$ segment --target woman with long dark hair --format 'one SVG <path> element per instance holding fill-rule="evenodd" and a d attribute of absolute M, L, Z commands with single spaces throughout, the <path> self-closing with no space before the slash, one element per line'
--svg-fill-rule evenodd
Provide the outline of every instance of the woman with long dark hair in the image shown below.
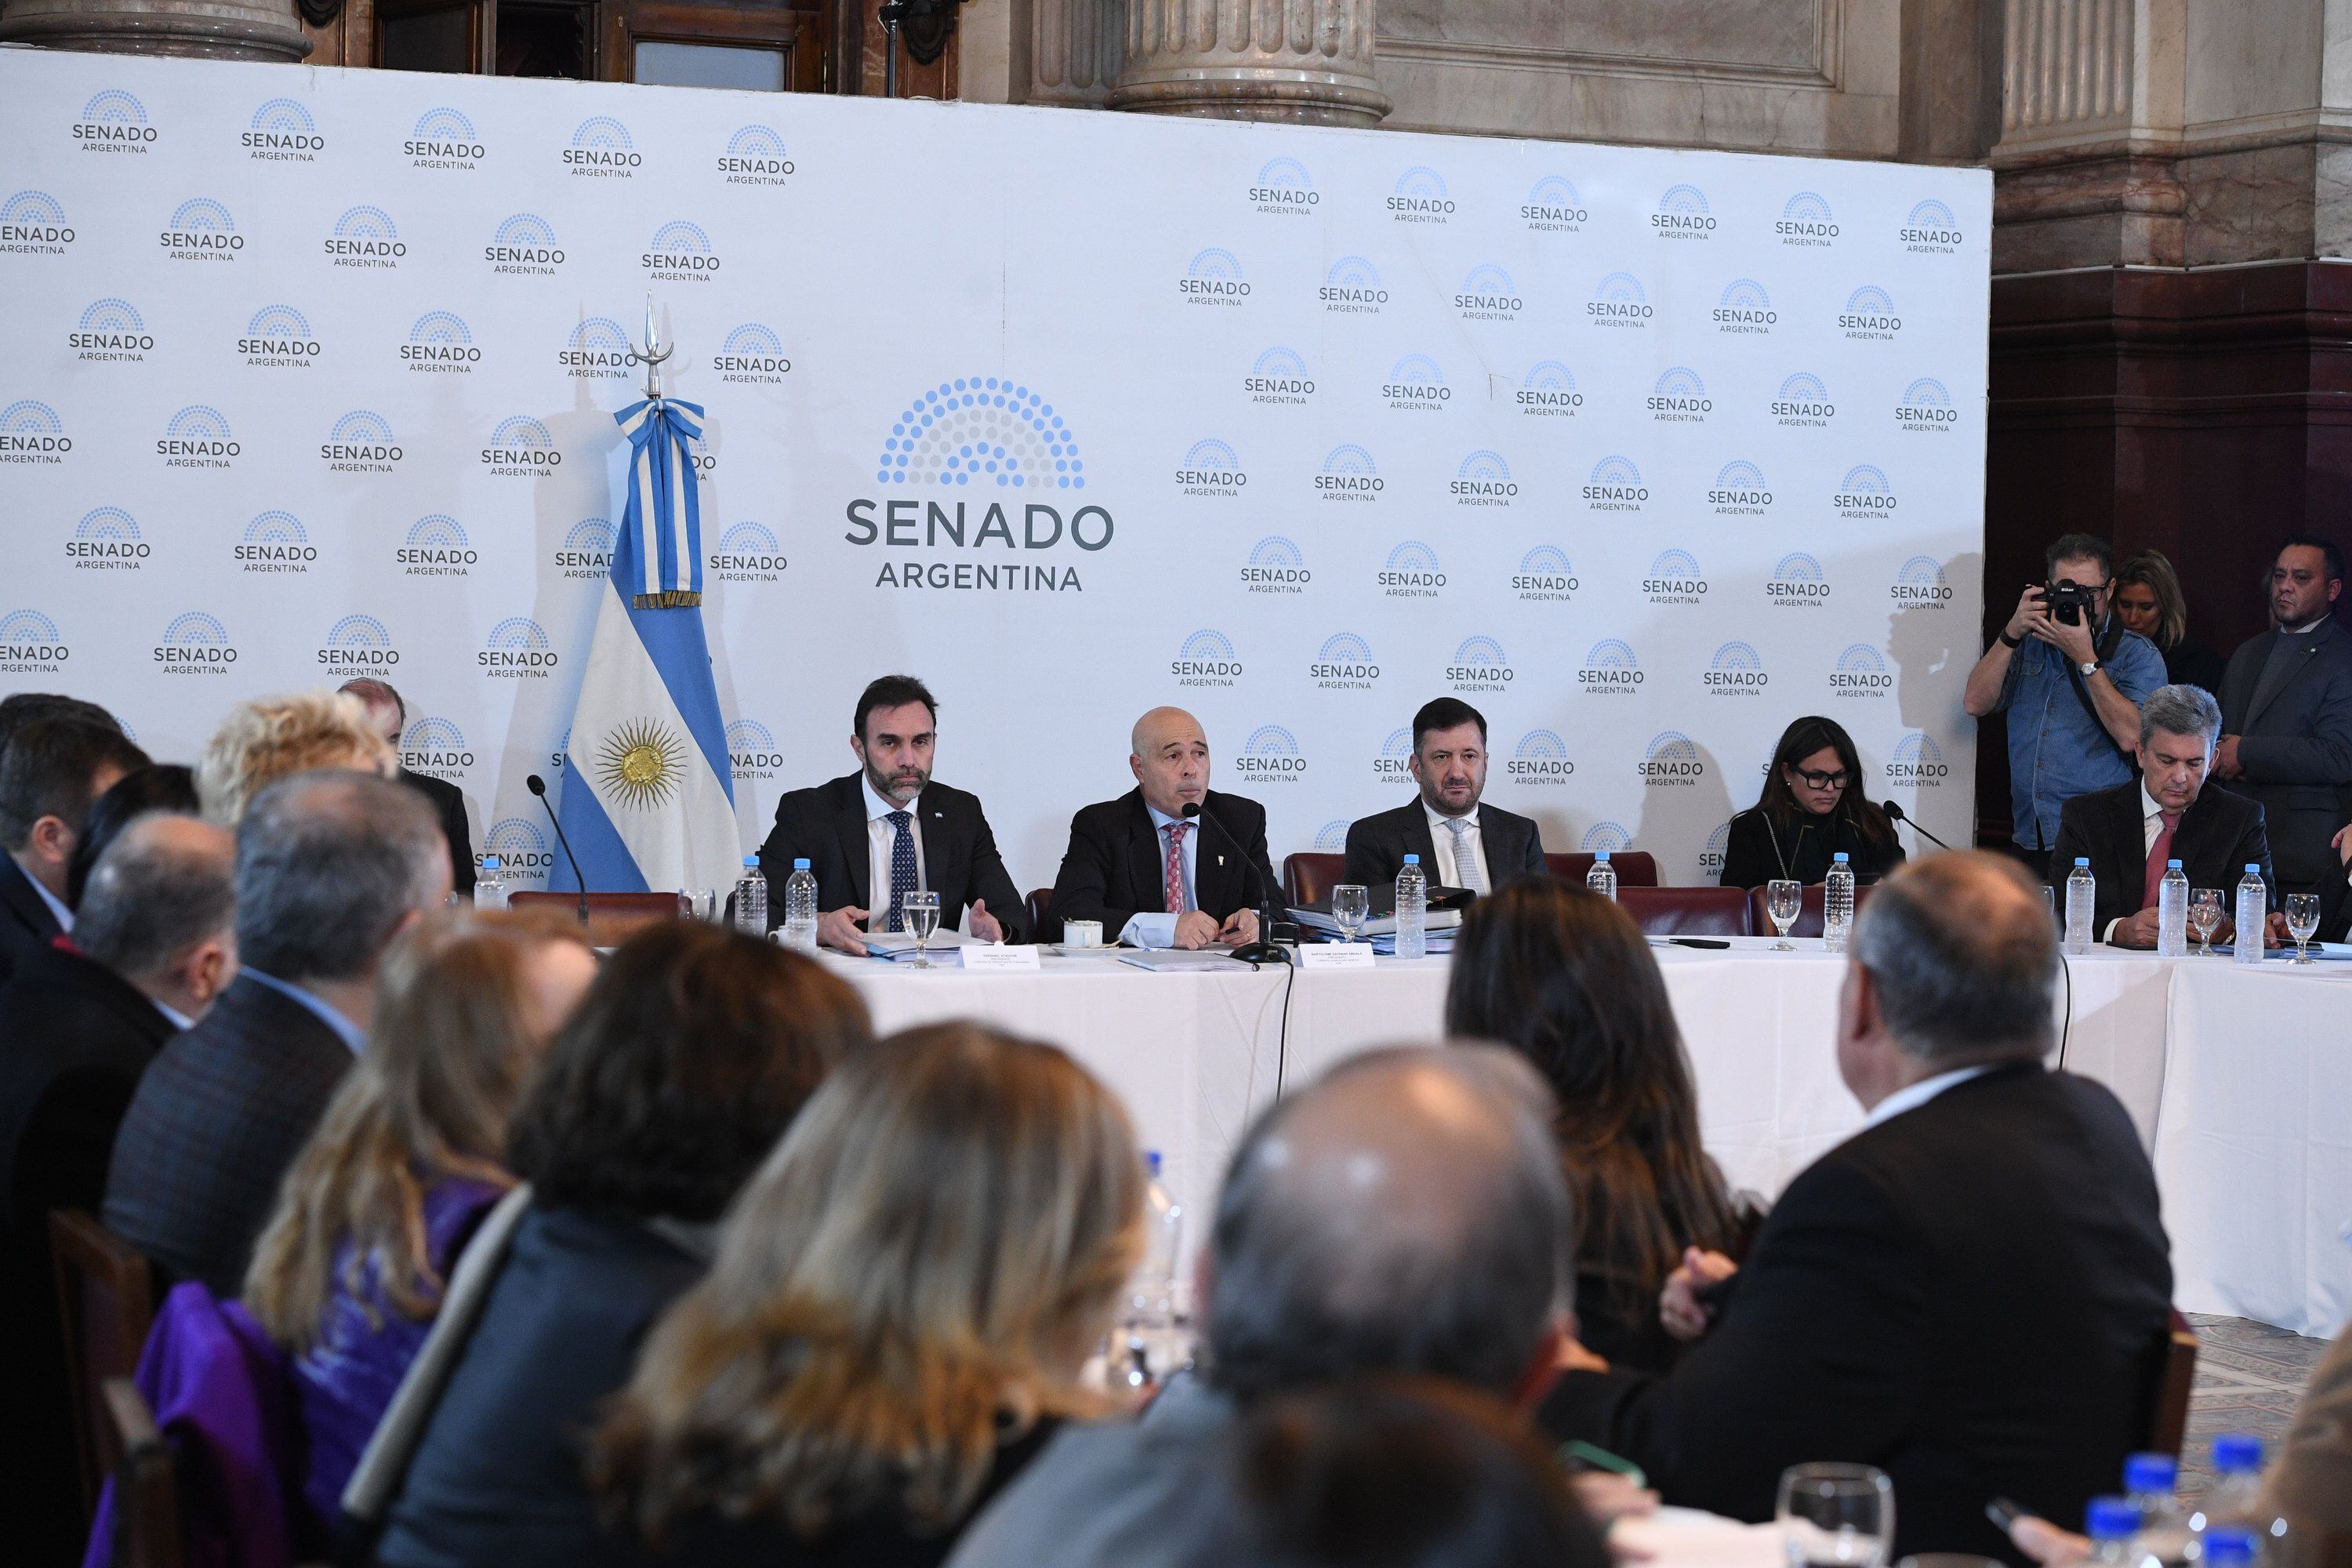
<path fill-rule="evenodd" d="M 1886 814 L 1866 798 L 1861 764 L 1852 738 L 1838 722 L 1822 716 L 1805 716 L 1790 724 L 1778 743 L 1757 805 L 1731 818 L 1719 885 L 1752 889 L 1779 879 L 1811 884 L 1822 882 L 1837 851 L 1845 853 L 1858 882 L 1874 882 L 1893 870 L 1906 857 Z"/>
<path fill-rule="evenodd" d="M 1445 1019 L 1449 1037 L 1496 1042 L 1518 1050 L 1542 1073 L 1559 1102 L 1556 1131 L 1578 1226 L 1576 1305 L 1580 1342 L 1615 1366 L 1663 1371 L 1681 1348 L 1659 1321 L 1659 1291 L 1689 1247 L 1738 1254 L 1744 1229 L 1720 1172 L 1701 1144 L 1692 1076 L 1660 971 L 1640 930 L 1614 902 L 1550 879 L 1528 879 L 1506 885 L 1473 904 L 1455 939 Z"/>

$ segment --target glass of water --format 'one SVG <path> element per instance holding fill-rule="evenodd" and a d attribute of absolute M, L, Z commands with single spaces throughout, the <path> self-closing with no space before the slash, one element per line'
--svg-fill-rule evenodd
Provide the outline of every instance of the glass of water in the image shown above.
<path fill-rule="evenodd" d="M 715 920 L 717 910 L 717 893 L 713 889 L 680 889 L 678 896 L 680 915 L 684 918 L 709 921 Z"/>
<path fill-rule="evenodd" d="M 1774 944 L 1774 951 L 1795 951 L 1786 937 L 1801 914 L 1802 904 L 1802 884 L 1793 879 L 1772 879 L 1767 883 L 1767 911 L 1780 939 Z"/>
<path fill-rule="evenodd" d="M 1350 943 L 1356 942 L 1369 917 L 1369 889 L 1363 885 L 1338 884 L 1330 891 L 1332 919 L 1341 929 L 1344 939 Z"/>
<path fill-rule="evenodd" d="M 1846 1463 L 1811 1463 L 1790 1468 L 1780 1478 L 1776 1511 L 1789 1568 L 1880 1568 L 1886 1563 L 1895 1533 L 1895 1500 L 1890 1478 L 1872 1466 Z"/>
<path fill-rule="evenodd" d="M 2206 956 L 2212 956 L 2211 939 L 2221 923 L 2222 913 L 2221 890 L 2214 889 L 2196 889 L 2191 891 L 2188 911 L 2188 921 L 2190 928 L 2199 937 Z"/>
<path fill-rule="evenodd" d="M 2284 910 L 2288 930 L 2296 942 L 2298 949 L 2294 963 L 2306 965 L 2314 962 L 2308 952 L 2308 940 L 2316 931 L 2320 919 L 2320 899 L 2315 893 L 2290 894 L 2286 899 Z"/>
<path fill-rule="evenodd" d="M 902 898 L 901 911 L 906 927 L 915 935 L 918 952 L 912 967 L 924 968 L 932 967 L 927 956 L 928 942 L 939 928 L 940 916 L 940 898 L 936 890 L 908 891 Z"/>

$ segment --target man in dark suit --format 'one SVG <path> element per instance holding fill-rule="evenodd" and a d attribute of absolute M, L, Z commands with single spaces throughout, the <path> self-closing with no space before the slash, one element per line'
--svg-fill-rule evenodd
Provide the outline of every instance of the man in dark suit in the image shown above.
<path fill-rule="evenodd" d="M 1246 798 L 1209 791 L 1211 758 L 1203 732 L 1193 715 L 1169 706 L 1146 712 L 1132 730 L 1130 766 L 1139 788 L 1114 800 L 1087 806 L 1077 812 L 1053 892 L 1055 920 L 1100 921 L 1106 942 L 1196 949 L 1217 943 L 1244 945 L 1260 940 L 1256 905 L 1271 898 L 1276 885 L 1266 848 L 1265 809 Z M 1186 816 L 1187 806 L 1215 820 L 1209 824 Z"/>
<path fill-rule="evenodd" d="M 2143 706 L 2137 753 L 2141 777 L 2117 786 L 2074 797 L 2064 804 L 2052 862 L 2053 884 L 2062 887 L 2077 857 L 2088 858 L 2095 881 L 2094 931 L 2118 947 L 2154 949 L 2158 941 L 2158 890 L 2168 859 L 2179 858 L 2190 887 L 2233 889 L 2247 864 L 2259 864 L 2265 880 L 2275 885 L 2262 805 L 2208 781 L 2207 769 L 2222 719 L 2212 696 L 2192 685 L 2159 688 Z"/>
<path fill-rule="evenodd" d="M 5 981 L 20 961 L 73 928 L 73 914 L 65 900 L 68 867 L 94 800 L 130 770 L 149 764 L 147 755 L 115 729 L 74 717 L 36 719 L 14 731 L 0 756 L 0 981 Z"/>
<path fill-rule="evenodd" d="M 199 1279 L 221 1296 L 239 1290 L 253 1244 L 275 1207 L 279 1182 L 361 1048 L 373 1018 L 375 978 L 383 951 L 420 915 L 445 903 L 451 890 L 445 840 L 422 798 L 396 784 L 356 772 L 320 770 L 281 778 L 256 797 L 238 824 L 236 858 L 236 942 L 243 970 L 201 1023 L 167 1044 L 140 1082 L 113 1147 L 102 1217 L 109 1227 L 176 1277 Z"/>
<path fill-rule="evenodd" d="M 2332 542 L 2301 536 L 2286 542 L 2274 561 L 2268 585 L 2273 629 L 2242 644 L 2232 656 L 2221 684 L 2222 732 L 2211 770 L 2262 806 L 2284 891 L 2320 893 L 2325 924 L 2333 925 L 2347 889 L 2328 842 L 2352 809 L 2352 637 L 2336 625 L 2331 611 L 2342 590 L 2343 557 Z"/>
<path fill-rule="evenodd" d="M 404 766 L 395 773 L 398 782 L 424 795 L 431 802 L 447 844 L 451 862 L 454 891 L 470 900 L 478 877 L 464 794 L 457 785 L 434 776 L 412 772 Z M 360 700 L 368 711 L 369 719 L 397 759 L 406 726 L 404 699 L 386 682 L 373 678 L 357 678 L 337 689 Z"/>
<path fill-rule="evenodd" d="M 2056 940 L 2039 889 L 2015 864 L 1974 851 L 1915 861 L 1882 883 L 1858 920 L 1841 1006 L 1836 1049 L 1842 1077 L 1869 1113 L 1863 1130 L 1796 1177 L 1773 1207 L 1743 1264 L 1700 1253 L 1671 1278 L 1661 1302 L 1669 1330 L 1698 1341 L 1664 1376 L 1571 1371 L 1545 1406 L 1547 1426 L 1635 1459 L 1666 1500 L 1755 1521 L 1772 1518 L 1780 1472 L 1808 1460 L 1864 1461 L 1887 1472 L 1899 1500 L 1894 1555 L 1945 1551 L 2018 1559 L 1982 1511 L 1989 1498 L 2009 1497 L 2046 1520 L 2079 1520 L 2091 1495 L 2111 1491 L 2125 1454 L 2144 1443 L 2166 1336 L 2172 1276 L 2152 1170 L 2126 1111 L 2105 1087 L 2042 1067 L 2052 1042 Z M 1694 1286 L 1717 1279 L 1730 1292 L 1708 1315 Z"/>
<path fill-rule="evenodd" d="M 1486 721 L 1478 710 L 1455 698 L 1441 698 L 1425 704 L 1412 720 L 1413 752 L 1408 767 L 1420 793 L 1417 801 L 1355 822 L 1347 833 L 1344 882 L 1372 888 L 1392 886 L 1407 853 L 1417 854 L 1432 883 L 1484 893 L 1520 874 L 1543 875 L 1547 868 L 1538 825 L 1533 820 L 1481 803 L 1488 765 Z"/>
<path fill-rule="evenodd" d="M 779 927 L 785 918 L 783 892 L 796 858 L 806 858 L 818 883 L 819 942 L 838 951 L 863 955 L 867 934 L 905 931 L 898 902 L 905 891 L 928 890 L 939 894 L 940 929 L 956 930 L 970 906 L 970 934 L 981 941 L 1022 942 L 1029 939 L 1029 921 L 977 796 L 933 782 L 937 703 L 927 687 L 912 677 L 893 674 L 871 682 L 856 702 L 850 742 L 859 770 L 824 784 L 786 794 L 779 800 L 773 826 L 759 855 L 770 890 L 769 921 Z"/>

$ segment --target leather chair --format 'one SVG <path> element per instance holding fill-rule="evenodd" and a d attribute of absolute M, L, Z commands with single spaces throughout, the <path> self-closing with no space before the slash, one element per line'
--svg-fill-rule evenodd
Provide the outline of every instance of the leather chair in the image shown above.
<path fill-rule="evenodd" d="M 1788 934 L 1793 937 L 1820 937 L 1824 930 L 1823 909 L 1824 888 L 1822 884 L 1808 884 L 1802 890 L 1801 912 Z M 1766 889 L 1760 887 L 1748 891 L 1754 933 L 1767 936 L 1779 934 L 1769 919 Z M 1873 894 L 1876 884 L 1858 884 L 1855 890 L 1857 913 Z"/>
<path fill-rule="evenodd" d="M 103 1387 L 110 1380 L 132 1376 L 154 1317 L 155 1278 L 150 1261 L 83 1210 L 59 1210 L 48 1215 L 48 1226 L 71 1399 L 75 1439 L 87 1510 L 94 1510 L 101 1480 L 122 1457 L 115 1445 Z"/>
<path fill-rule="evenodd" d="M 2177 1309 L 2170 1310 L 2167 1330 L 2152 1361 L 2155 1370 L 2149 1405 L 2149 1418 L 2141 1446 L 2145 1451 L 2179 1455 L 2182 1448 L 2200 1345 L 2194 1328 Z"/>
<path fill-rule="evenodd" d="M 585 895 L 588 915 L 585 924 L 589 941 L 597 947 L 614 947 L 654 921 L 680 918 L 679 895 L 674 892 L 592 892 Z M 509 893 L 509 902 L 512 909 L 557 913 L 577 919 L 583 897 L 574 892 L 525 890 Z"/>
<path fill-rule="evenodd" d="M 1344 874 L 1345 854 L 1326 852 L 1299 852 L 1286 856 L 1283 868 L 1283 883 L 1286 900 L 1293 908 L 1313 904 L 1328 897 L 1331 887 L 1339 882 Z"/>
<path fill-rule="evenodd" d="M 1630 850 L 1612 852 L 1611 863 L 1617 874 L 1620 890 L 1629 887 L 1657 887 L 1658 879 L 1655 858 L 1649 852 Z M 1546 854 L 1545 858 L 1550 874 L 1578 888 L 1584 888 L 1586 877 L 1598 857 L 1591 852 Z"/>
<path fill-rule="evenodd" d="M 1750 900 L 1744 889 L 1716 887 L 1621 887 L 1617 900 L 1646 935 L 1676 935 L 1718 937 L 1754 935 Z"/>
<path fill-rule="evenodd" d="M 1034 941 L 1040 942 L 1059 942 L 1061 935 L 1059 922 L 1051 917 L 1053 889 L 1049 887 L 1034 889 L 1027 894 L 1025 901 Z M 1117 941 L 1117 933 L 1106 933 L 1105 940 L 1111 942 Z"/>
<path fill-rule="evenodd" d="M 107 1421 L 108 1446 L 120 1456 L 110 1468 L 114 1484 L 112 1521 L 114 1535 L 110 1561 L 120 1568 L 183 1568 L 186 1557 L 173 1449 L 156 1426 L 151 1408 L 130 1378 L 106 1378 L 100 1391 Z"/>

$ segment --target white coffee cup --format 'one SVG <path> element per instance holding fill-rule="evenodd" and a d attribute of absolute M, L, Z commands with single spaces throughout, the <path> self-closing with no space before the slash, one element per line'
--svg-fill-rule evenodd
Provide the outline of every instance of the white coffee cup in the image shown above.
<path fill-rule="evenodd" d="M 1099 921 L 1075 920 L 1063 922 L 1063 945 L 1074 948 L 1094 948 L 1103 946 L 1103 926 Z"/>

